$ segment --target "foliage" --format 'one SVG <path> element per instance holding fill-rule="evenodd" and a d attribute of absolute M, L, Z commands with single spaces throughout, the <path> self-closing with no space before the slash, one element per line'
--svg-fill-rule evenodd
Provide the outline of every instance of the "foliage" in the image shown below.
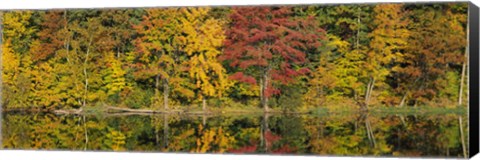
<path fill-rule="evenodd" d="M 460 97 L 467 96 L 466 73 L 468 53 L 466 47 L 468 3 L 456 3 L 428 4 L 397 4 L 305 6 L 196 7 L 132 9 L 21 11 L 6 11 L 3 18 L 2 73 L 2 105 L 8 110 L 50 110 L 80 108 L 103 103 L 113 106 L 125 106 L 131 108 L 159 108 L 163 102 L 164 109 L 174 109 L 195 110 L 194 106 L 201 101 L 211 103 L 209 110 L 251 110 L 259 104 L 268 112 L 270 104 L 274 110 L 280 108 L 285 111 L 312 110 L 339 110 L 341 106 L 350 109 L 401 106 L 454 106 L 466 100 Z"/>

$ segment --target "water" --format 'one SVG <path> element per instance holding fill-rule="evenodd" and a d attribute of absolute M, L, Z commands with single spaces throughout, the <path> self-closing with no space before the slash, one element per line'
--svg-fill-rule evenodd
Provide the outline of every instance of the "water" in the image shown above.
<path fill-rule="evenodd" d="M 465 142 L 468 147 L 466 116 L 453 114 L 443 115 L 370 115 L 365 114 L 323 115 L 283 115 L 279 114 L 263 115 L 246 115 L 212 116 L 192 115 L 188 116 L 172 115 L 95 115 L 84 116 L 74 115 L 57 115 L 45 113 L 38 114 L 4 113 L 3 130 L 3 148 L 8 149 L 69 150 L 156 152 L 213 153 L 259 154 L 320 155 L 374 156 L 387 156 L 410 157 L 424 156 L 431 157 L 463 157 L 462 138 L 460 131 L 460 118 Z"/>

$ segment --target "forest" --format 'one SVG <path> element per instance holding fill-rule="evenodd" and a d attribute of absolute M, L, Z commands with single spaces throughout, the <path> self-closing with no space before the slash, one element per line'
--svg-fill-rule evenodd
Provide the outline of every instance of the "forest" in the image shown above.
<path fill-rule="evenodd" d="M 0 28 L 3 32 L 1 51 L 2 77 L 2 105 L 4 110 L 48 111 L 66 109 L 87 109 L 96 110 L 111 106 L 128 109 L 207 111 L 237 111 L 246 110 L 264 112 L 326 109 L 331 110 L 355 110 L 372 108 L 405 109 L 428 107 L 433 108 L 446 108 L 465 107 L 468 102 L 468 92 L 467 3 L 404 4 L 400 3 L 382 4 L 370 4 L 270 6 L 190 7 L 167 8 L 95 9 L 29 10 L 4 11 L 0 13 Z"/>

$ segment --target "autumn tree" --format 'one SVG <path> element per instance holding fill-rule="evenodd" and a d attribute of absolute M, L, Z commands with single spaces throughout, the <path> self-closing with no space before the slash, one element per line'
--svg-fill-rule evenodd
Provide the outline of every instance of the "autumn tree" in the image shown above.
<path fill-rule="evenodd" d="M 466 72 L 468 66 L 469 46 L 469 32 L 470 32 L 467 18 L 469 14 L 468 11 L 468 5 L 464 4 L 450 4 L 451 8 L 452 8 L 450 13 L 452 18 L 451 20 L 452 22 L 451 24 L 453 29 L 454 29 L 459 36 L 463 35 L 466 36 L 464 55 L 465 55 L 463 59 L 461 72 L 459 84 L 458 97 L 458 105 L 462 105 L 466 99 L 463 98 L 465 93 L 465 90 L 467 90 L 465 86 Z"/>
<path fill-rule="evenodd" d="M 31 95 L 32 105 L 49 109 L 56 107 L 73 107 L 81 105 L 81 93 L 80 82 L 77 81 L 78 76 L 74 74 L 76 69 L 79 69 L 72 62 L 73 55 L 69 51 L 71 44 L 72 34 L 67 25 L 68 19 L 66 10 L 56 10 L 50 11 L 40 12 L 38 19 L 40 20 L 39 25 L 38 39 L 32 42 L 30 46 L 31 58 L 33 62 L 30 80 L 32 84 L 32 97 Z"/>
<path fill-rule="evenodd" d="M 87 102 L 97 100 L 106 94 L 101 90 L 102 80 L 100 74 L 100 68 L 95 65 L 98 65 L 103 54 L 104 53 L 111 50 L 113 41 L 111 39 L 109 27 L 103 25 L 103 20 L 98 15 L 98 11 L 88 10 L 82 11 L 72 11 L 71 15 L 70 29 L 73 35 L 71 45 L 71 53 L 73 54 L 72 61 L 76 66 L 80 66 L 81 70 L 80 73 L 74 73 L 81 77 L 83 92 L 81 103 L 84 108 L 87 104 Z"/>
<path fill-rule="evenodd" d="M 222 27 L 222 22 L 213 18 L 209 18 L 208 12 L 210 11 L 210 8 L 185 8 L 180 10 L 185 14 L 181 20 L 183 33 L 184 33 L 188 36 L 185 37 L 187 42 L 185 47 L 185 51 L 189 58 L 188 66 L 189 68 L 190 77 L 194 79 L 195 89 L 199 89 L 197 98 L 202 99 L 203 111 L 206 111 L 206 101 L 207 97 L 217 97 L 221 96 L 227 88 L 229 84 L 225 70 L 222 65 L 216 58 L 222 53 L 219 49 L 223 44 L 223 40 L 225 39 Z"/>
<path fill-rule="evenodd" d="M 318 34 L 306 34 L 305 29 L 310 28 L 321 34 L 322 30 L 313 26 L 314 22 L 307 19 L 292 18 L 292 9 L 289 7 L 235 7 L 231 14 L 231 26 L 226 32 L 227 38 L 225 42 L 225 46 L 224 55 L 221 56 L 223 60 L 230 62 L 230 66 L 240 68 L 237 72 L 231 75 L 231 79 L 252 84 L 258 84 L 260 87 L 260 96 L 261 104 L 265 111 L 268 112 L 268 99 L 273 94 L 278 94 L 279 90 L 275 89 L 273 83 L 280 82 L 287 84 L 293 81 L 295 77 L 302 75 L 308 72 L 307 68 L 301 67 L 306 60 L 306 53 L 304 52 L 310 48 L 315 48 L 320 46 Z"/>
<path fill-rule="evenodd" d="M 331 102 L 335 103 L 339 101 L 344 101 L 348 98 L 356 99 L 359 94 L 361 86 L 360 76 L 362 73 L 361 67 L 365 56 L 359 53 L 357 48 L 361 46 L 355 42 L 363 42 L 366 38 L 365 31 L 361 32 L 362 30 L 366 30 L 366 25 L 362 23 L 358 23 L 358 18 L 368 19 L 364 10 L 365 6 L 338 5 L 336 6 L 311 6 L 296 9 L 297 14 L 305 16 L 311 15 L 315 16 L 316 20 L 322 28 L 326 29 L 328 33 L 324 41 L 325 45 L 321 47 L 314 53 L 308 55 L 309 61 L 309 66 L 312 71 L 308 79 L 307 86 L 304 98 L 308 105 L 318 106 L 319 105 L 328 105 L 327 103 Z M 361 45 L 363 50 L 365 45 Z M 357 51 L 353 51 L 355 48 Z"/>
<path fill-rule="evenodd" d="M 314 67 L 308 79 L 307 86 L 307 92 L 304 97 L 308 105 L 318 106 L 319 105 L 325 105 L 333 101 L 333 102 L 341 100 L 340 93 L 338 91 L 341 86 L 348 86 L 348 84 L 354 84 L 357 78 L 353 77 L 345 77 L 341 78 L 343 71 L 355 71 L 351 69 L 346 69 L 347 67 L 357 67 L 354 65 L 359 63 L 345 63 L 348 62 L 354 62 L 356 57 L 352 57 L 352 59 L 345 59 L 345 61 L 336 61 L 341 59 L 338 57 L 341 55 L 348 54 L 350 45 L 348 42 L 333 34 L 327 34 L 327 41 L 320 51 L 321 52 L 319 57 L 317 57 L 317 66 Z M 351 64 L 351 66 L 346 65 Z M 343 91 L 347 92 L 348 90 Z"/>
<path fill-rule="evenodd" d="M 309 78 L 308 87 L 308 94 L 304 98 L 315 105 L 331 101 L 335 103 L 339 101 L 361 104 L 360 107 L 364 103 L 358 103 L 363 91 L 367 88 L 364 82 L 366 72 L 364 68 L 369 40 L 368 34 L 371 30 L 370 26 L 372 19 L 370 12 L 373 6 L 367 5 L 337 5 L 335 6 L 312 6 L 302 11 L 305 14 L 314 14 L 320 26 L 326 29 L 328 33 L 325 45 L 319 49 L 318 56 L 310 56 L 311 62 L 316 62 L 313 68 L 313 72 Z"/>
<path fill-rule="evenodd" d="M 455 29 L 450 20 L 452 17 L 448 15 L 449 10 L 449 6 L 409 6 L 413 8 L 420 7 L 424 8 L 414 10 L 412 23 L 409 24 L 412 29 L 412 37 L 408 42 L 408 46 L 406 49 L 405 58 L 402 67 L 398 67 L 393 69 L 398 76 L 399 84 L 397 90 L 407 94 L 407 98 L 410 98 L 410 104 L 417 105 L 421 103 L 426 103 L 439 97 L 437 93 L 445 88 L 445 76 L 447 72 L 452 71 L 452 66 L 460 65 L 464 56 L 462 50 L 465 45 L 465 36 L 460 33 L 461 29 Z M 434 8 L 440 7 L 448 12 L 442 12 Z"/>
<path fill-rule="evenodd" d="M 68 21 L 67 17 L 68 11 L 64 10 L 63 11 L 59 10 L 53 10 L 55 11 L 50 11 L 42 13 L 41 16 L 42 21 L 40 24 L 41 29 L 38 34 L 39 40 L 43 45 L 43 49 L 38 51 L 34 53 L 34 60 L 38 61 L 46 59 L 53 55 L 57 54 L 61 50 L 66 51 L 70 44 L 71 39 L 71 35 L 68 29 Z M 68 55 L 68 51 L 67 53 L 59 55 Z"/>
<path fill-rule="evenodd" d="M 11 11 L 4 13 L 3 21 L 3 36 L 2 38 L 5 45 L 3 45 L 2 65 L 3 69 L 2 72 L 3 86 L 2 95 L 6 95 L 2 97 L 3 104 L 12 108 L 24 108 L 29 106 L 30 82 L 29 84 L 31 62 L 30 46 L 38 29 L 31 23 L 33 13 L 30 11 Z"/>
<path fill-rule="evenodd" d="M 144 9 L 105 9 L 100 12 L 98 16 L 102 19 L 102 22 L 105 27 L 109 28 L 109 32 L 111 37 L 111 45 L 112 45 L 110 50 L 115 54 L 115 59 L 120 59 L 122 55 L 123 57 L 128 51 L 132 51 L 134 48 L 134 36 L 136 36 L 136 30 L 131 26 L 140 23 L 142 17 L 144 13 Z"/>
<path fill-rule="evenodd" d="M 102 64 L 106 64 L 105 65 L 100 72 L 101 72 L 102 80 L 105 85 L 100 88 L 105 92 L 107 96 L 110 96 L 118 94 L 126 85 L 125 74 L 126 74 L 125 70 L 123 70 L 121 61 L 120 60 L 115 58 L 115 53 L 111 52 L 106 52 L 108 53 L 104 53 L 104 57 L 102 63 Z"/>
<path fill-rule="evenodd" d="M 389 90 L 387 82 L 386 84 L 386 79 L 390 74 L 391 68 L 403 61 L 403 53 L 408 44 L 407 42 L 410 35 L 410 32 L 407 27 L 410 23 L 407 12 L 404 8 L 402 4 L 378 4 L 373 9 L 375 17 L 373 21 L 374 29 L 369 35 L 372 39 L 369 44 L 370 50 L 366 55 L 365 68 L 367 72 L 367 87 L 365 93 L 365 105 L 368 106 L 372 100 L 372 93 L 375 87 L 381 88 L 378 90 Z"/>
<path fill-rule="evenodd" d="M 178 8 L 171 8 L 167 9 L 148 9 L 140 24 L 134 26 L 139 35 L 135 42 L 137 55 L 135 57 L 137 64 L 137 72 L 134 74 L 140 79 L 154 78 L 155 97 L 159 96 L 160 83 L 162 83 L 164 109 L 168 109 L 170 89 L 172 87 L 173 91 L 177 92 L 187 97 L 193 97 L 194 94 L 191 90 L 192 86 L 188 79 L 182 78 L 187 70 L 184 51 L 187 39 L 183 35 L 180 19 L 182 15 Z"/>

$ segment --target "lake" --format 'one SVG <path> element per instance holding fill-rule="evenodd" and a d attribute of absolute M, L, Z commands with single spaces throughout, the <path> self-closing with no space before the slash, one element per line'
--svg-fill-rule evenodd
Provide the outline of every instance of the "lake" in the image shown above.
<path fill-rule="evenodd" d="M 3 147 L 7 149 L 66 150 L 150 152 L 214 153 L 255 154 L 323 155 L 372 156 L 384 156 L 415 157 L 419 156 L 434 157 L 463 157 L 462 132 L 466 147 L 468 147 L 468 138 L 467 115 L 455 114 L 419 115 L 381 114 L 339 114 L 317 115 L 303 114 L 299 115 L 267 114 L 208 116 L 202 115 L 128 115 L 124 114 L 94 115 L 58 115 L 47 113 L 30 114 L 8 112 L 3 115 L 2 133 Z"/>

